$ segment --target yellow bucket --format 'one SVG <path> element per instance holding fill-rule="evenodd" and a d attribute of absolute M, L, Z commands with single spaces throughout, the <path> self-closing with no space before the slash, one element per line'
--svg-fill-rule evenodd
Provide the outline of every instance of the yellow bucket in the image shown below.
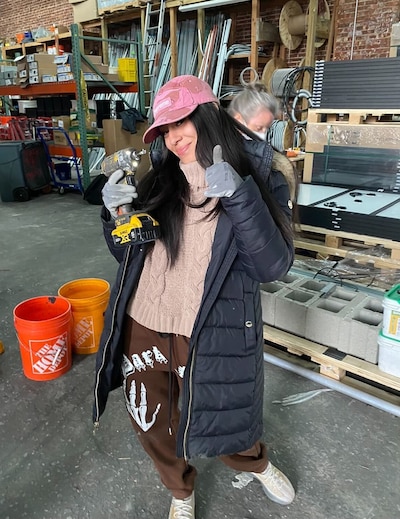
<path fill-rule="evenodd" d="M 110 295 L 110 286 L 108 282 L 102 279 L 94 278 L 84 278 L 71 281 L 61 286 L 58 291 L 59 295 L 65 298 L 70 302 L 72 310 L 73 322 L 72 348 L 75 353 L 82 354 L 90 354 L 98 351 L 100 338 L 104 325 L 104 316 Z"/>

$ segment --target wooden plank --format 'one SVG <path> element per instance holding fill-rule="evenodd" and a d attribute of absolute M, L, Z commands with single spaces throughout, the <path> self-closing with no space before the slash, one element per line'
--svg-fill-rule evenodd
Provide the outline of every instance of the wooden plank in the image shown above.
<path fill-rule="evenodd" d="M 302 182 L 307 183 L 311 183 L 312 179 L 313 160 L 314 154 L 312 153 L 307 153 L 307 151 L 304 157 L 304 164 L 303 169 Z"/>
<path fill-rule="evenodd" d="M 395 241 L 387 239 L 364 235 L 357 234 L 343 231 L 336 231 L 318 227 L 307 225 L 300 224 L 302 225 L 297 229 L 301 231 L 306 231 L 325 235 L 327 234 L 356 241 L 361 241 L 369 245 L 382 245 L 386 248 L 392 249 L 396 249 L 400 250 L 400 242 Z"/>
<path fill-rule="evenodd" d="M 347 109 L 349 108 L 342 109 L 338 108 L 334 109 L 320 108 L 313 108 L 308 110 L 307 121 L 315 123 L 324 121 L 320 120 L 324 117 L 331 122 L 340 122 L 352 124 L 363 124 L 372 120 L 379 121 L 385 119 L 390 121 L 391 117 L 399 115 L 400 111 L 397 107 L 382 109 L 371 109 L 367 108 L 363 109 Z"/>
<path fill-rule="evenodd" d="M 326 235 L 325 238 L 325 244 L 327 247 L 340 248 L 343 246 L 343 238 L 341 237 L 329 235 Z"/>
<path fill-rule="evenodd" d="M 303 250 L 304 251 L 314 252 L 324 258 L 334 257 L 345 258 L 350 253 L 357 251 L 357 261 L 361 264 L 373 264 L 376 268 L 393 269 L 400 269 L 400 253 L 399 249 L 391 249 L 384 246 L 387 249 L 388 257 L 381 257 L 369 255 L 367 252 L 363 253 L 363 247 L 365 248 L 368 244 L 357 242 L 345 242 L 340 245 L 337 241 L 335 247 L 335 240 L 340 239 L 334 236 L 327 235 L 323 240 L 320 235 L 311 237 L 308 234 L 304 235 L 297 235 L 294 240 L 294 244 L 297 251 Z M 327 241 L 331 245 L 326 245 Z M 327 234 L 331 231 L 326 230 Z"/>
<path fill-rule="evenodd" d="M 383 372 L 376 365 L 349 355 L 345 355 L 343 359 L 340 360 L 325 354 L 329 348 L 270 326 L 264 325 L 263 335 L 265 340 L 274 344 L 297 351 L 299 354 L 308 356 L 316 363 L 325 367 L 324 374 L 327 376 L 330 371 L 327 367 L 332 366 L 332 373 L 336 373 L 340 370 L 354 374 L 367 380 L 395 390 L 400 392 L 400 378 Z"/>
<path fill-rule="evenodd" d="M 98 10 L 99 15 L 105 14 L 114 13 L 125 10 L 129 10 L 140 7 L 139 2 L 136 0 L 129 1 L 115 0 L 97 0 Z"/>

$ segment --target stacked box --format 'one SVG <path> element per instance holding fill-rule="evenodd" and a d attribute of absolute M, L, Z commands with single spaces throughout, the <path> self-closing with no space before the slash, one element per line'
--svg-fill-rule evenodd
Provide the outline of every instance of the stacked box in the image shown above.
<path fill-rule="evenodd" d="M 49 81 L 49 77 L 56 81 L 56 66 L 54 62 L 54 56 L 43 53 L 35 53 L 20 57 L 15 60 L 17 68 L 17 76 L 18 84 L 22 85 L 31 84 L 35 84 Z"/>
<path fill-rule="evenodd" d="M 70 127 L 70 116 L 62 115 L 58 116 L 52 116 L 52 124 L 54 128 L 61 128 L 67 132 Z M 53 133 L 53 139 L 54 143 L 59 145 L 68 146 L 69 144 L 68 140 L 64 132 L 55 130 Z"/>
<path fill-rule="evenodd" d="M 11 85 L 16 84 L 17 78 L 17 67 L 15 66 L 10 66 L 0 65 L 0 86 L 7 86 Z"/>

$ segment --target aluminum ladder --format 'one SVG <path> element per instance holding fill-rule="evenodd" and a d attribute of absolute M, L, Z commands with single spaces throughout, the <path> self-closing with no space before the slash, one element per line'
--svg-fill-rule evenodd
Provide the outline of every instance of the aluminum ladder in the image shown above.
<path fill-rule="evenodd" d="M 165 0 L 158 1 L 148 1 L 146 7 L 145 20 L 143 34 L 143 60 L 144 96 L 145 110 L 151 123 L 151 110 L 155 92 L 155 87 L 157 79 L 160 62 L 164 21 L 165 7 Z"/>

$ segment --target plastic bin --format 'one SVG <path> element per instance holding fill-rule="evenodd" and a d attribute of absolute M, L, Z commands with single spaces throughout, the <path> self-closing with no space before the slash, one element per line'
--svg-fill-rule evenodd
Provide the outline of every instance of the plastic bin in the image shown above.
<path fill-rule="evenodd" d="M 47 163 L 45 151 L 41 142 L 35 141 L 9 141 L 7 142 L 0 142 L 0 197 L 3 202 L 25 201 L 30 199 L 30 192 L 42 189 L 46 187 L 50 184 L 50 174 Z"/>
<path fill-rule="evenodd" d="M 383 300 L 383 322 L 382 329 L 384 335 L 395 340 L 400 341 L 400 284 L 399 284 L 392 287 L 385 296 Z"/>
<path fill-rule="evenodd" d="M 380 370 L 391 375 L 395 376 L 400 377 L 400 341 L 386 337 L 380 331 L 378 338 L 379 353 L 378 354 L 378 366 Z"/>
<path fill-rule="evenodd" d="M 137 77 L 137 62 L 136 58 L 118 58 L 118 76 L 120 81 L 125 82 L 137 82 L 138 78 Z"/>

